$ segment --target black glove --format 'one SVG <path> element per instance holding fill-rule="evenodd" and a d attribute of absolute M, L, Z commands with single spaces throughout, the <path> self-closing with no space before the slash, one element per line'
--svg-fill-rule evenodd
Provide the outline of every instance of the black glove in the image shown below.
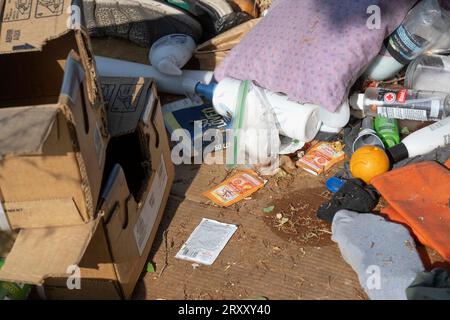
<path fill-rule="evenodd" d="M 330 201 L 321 205 L 317 211 L 317 217 L 322 220 L 332 223 L 334 216 L 337 211 L 344 209 L 362 213 L 370 212 L 378 205 L 379 195 L 373 187 L 366 185 L 360 179 L 351 179 L 346 181 L 344 185 L 335 193 Z"/>

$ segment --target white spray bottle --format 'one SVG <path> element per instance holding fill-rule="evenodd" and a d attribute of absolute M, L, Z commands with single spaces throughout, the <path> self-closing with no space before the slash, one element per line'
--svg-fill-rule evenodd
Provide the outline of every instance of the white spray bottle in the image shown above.
<path fill-rule="evenodd" d="M 450 146 L 450 116 L 444 119 L 421 129 L 414 132 L 408 136 L 399 144 L 387 150 L 392 162 L 394 163 L 404 159 L 426 154 L 426 153 L 430 152 L 439 147 Z"/>

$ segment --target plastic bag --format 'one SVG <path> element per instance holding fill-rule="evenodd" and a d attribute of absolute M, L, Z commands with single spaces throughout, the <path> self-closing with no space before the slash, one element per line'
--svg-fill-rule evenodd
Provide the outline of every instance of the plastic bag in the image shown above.
<path fill-rule="evenodd" d="M 240 86 L 238 96 L 236 103 L 236 111 L 233 120 L 233 137 L 231 146 L 228 150 L 227 159 L 231 156 L 231 163 L 233 167 L 242 166 L 246 168 L 252 168 L 264 175 L 270 175 L 275 173 L 279 166 L 280 139 L 278 126 L 276 118 L 271 106 L 268 102 L 263 90 L 249 81 L 243 81 Z"/>

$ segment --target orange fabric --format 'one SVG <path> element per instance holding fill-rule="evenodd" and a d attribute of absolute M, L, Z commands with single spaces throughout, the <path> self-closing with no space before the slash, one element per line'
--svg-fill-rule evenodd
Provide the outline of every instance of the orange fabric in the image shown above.
<path fill-rule="evenodd" d="M 446 167 L 450 169 L 450 157 L 445 163 Z"/>
<path fill-rule="evenodd" d="M 394 221 L 407 224 L 419 240 L 424 244 L 434 249 L 441 254 L 444 259 L 450 262 L 450 211 L 449 207 L 450 191 L 450 171 L 436 162 L 426 161 L 397 169 L 376 177 L 371 181 L 372 185 L 377 189 L 392 208 L 385 208 L 382 212 L 386 214 Z"/>

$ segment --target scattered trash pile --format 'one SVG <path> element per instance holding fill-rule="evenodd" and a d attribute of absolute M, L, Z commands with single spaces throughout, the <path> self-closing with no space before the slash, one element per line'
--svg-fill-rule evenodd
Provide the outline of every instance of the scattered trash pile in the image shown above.
<path fill-rule="evenodd" d="M 436 251 L 449 264 L 450 258 L 450 2 L 443 0 L 377 1 L 382 17 L 368 14 L 373 0 L 316 1 L 300 0 L 257 1 L 233 0 L 104 1 L 84 0 L 86 27 L 68 28 L 66 20 L 50 15 L 34 19 L 35 26 L 24 24 L 10 2 L 4 5 L 2 22 L 22 28 L 21 35 L 9 35 L 9 28 L 0 28 L 2 76 L 20 79 L 4 84 L 0 90 L 0 184 L 1 194 L 0 229 L 11 234 L 8 251 L 0 250 L 0 256 L 6 256 L 1 272 L 0 298 L 26 298 L 29 286 L 8 290 L 15 282 L 40 285 L 40 294 L 49 298 L 99 297 L 99 286 L 103 298 L 130 298 L 151 247 L 174 176 L 172 164 L 205 162 L 209 156 L 235 170 L 234 175 L 203 194 L 217 206 L 229 207 L 263 188 L 270 177 L 281 172 L 292 174 L 304 171 L 320 178 L 333 169 L 334 175 L 324 183 L 333 196 L 317 210 L 317 219 L 331 224 L 332 240 L 337 243 L 346 262 L 352 266 L 369 299 L 449 299 L 450 277 L 445 270 L 431 267 L 417 247 L 423 245 Z M 204 219 L 175 257 L 211 266 L 237 229 L 235 225 Z M 128 40 L 149 49 L 149 65 L 93 55 L 87 34 L 93 37 L 113 37 Z M 81 272 L 82 290 L 66 290 L 72 272 Z M 160 107 L 159 94 L 184 96 Z M 182 141 L 170 151 L 165 128 L 172 139 L 179 137 Z M 102 262 L 102 269 L 92 269 L 92 262 Z M 40 27 L 45 31 L 37 35 L 32 29 Z M 66 9 L 72 2 L 67 0 L 62 2 Z M 68 266 L 79 266 L 77 270 L 68 271 Z M 274 206 L 263 209 L 272 212 Z"/>

